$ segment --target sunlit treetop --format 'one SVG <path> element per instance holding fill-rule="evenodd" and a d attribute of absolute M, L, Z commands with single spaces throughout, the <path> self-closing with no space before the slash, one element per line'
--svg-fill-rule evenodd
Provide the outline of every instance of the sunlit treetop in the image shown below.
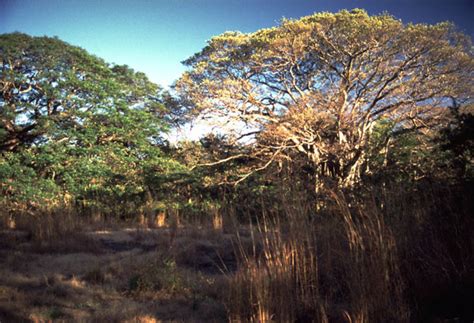
<path fill-rule="evenodd" d="M 281 158 L 292 159 L 292 153 L 304 156 L 320 170 L 325 169 L 341 182 L 352 183 L 360 175 L 364 159 L 364 153 L 374 126 L 379 120 L 385 120 L 394 125 L 393 134 L 410 131 L 423 131 L 442 124 L 448 106 L 468 104 L 472 99 L 473 90 L 474 62 L 472 44 L 469 37 L 457 31 L 450 22 L 433 25 L 419 24 L 404 24 L 388 14 L 370 16 L 363 10 L 343 11 L 336 13 L 319 13 L 299 19 L 283 20 L 278 26 L 250 33 L 228 32 L 211 39 L 204 49 L 184 62 L 189 68 L 175 86 L 189 107 L 190 116 L 213 118 L 230 140 L 241 139 L 248 135 L 256 139 L 255 150 L 260 159 L 272 161 Z"/>

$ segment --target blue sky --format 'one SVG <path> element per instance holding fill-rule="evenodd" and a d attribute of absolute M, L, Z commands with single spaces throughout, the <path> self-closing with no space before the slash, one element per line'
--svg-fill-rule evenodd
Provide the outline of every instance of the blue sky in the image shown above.
<path fill-rule="evenodd" d="M 282 17 L 295 18 L 321 11 L 335 12 L 342 9 L 363 8 L 372 14 L 386 11 L 406 22 L 423 22 L 432 23 L 448 20 L 455 22 L 459 28 L 474 37 L 474 0 L 280 0 L 120 0 L 17 0 L 0 0 L 0 33 L 18 31 L 33 35 L 56 36 L 74 45 L 80 46 L 109 62 L 127 64 L 137 70 L 145 72 L 153 81 L 165 86 L 177 79 L 184 69 L 180 62 L 200 50 L 208 39 L 227 30 L 254 31 L 260 28 L 276 25 Z"/>

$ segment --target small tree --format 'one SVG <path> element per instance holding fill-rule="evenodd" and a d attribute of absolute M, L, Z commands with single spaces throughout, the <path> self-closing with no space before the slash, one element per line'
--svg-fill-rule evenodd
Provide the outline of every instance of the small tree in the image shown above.
<path fill-rule="evenodd" d="M 229 141 L 247 144 L 250 155 L 260 162 L 253 170 L 262 170 L 275 161 L 303 159 L 312 167 L 316 178 L 333 178 L 339 185 L 352 186 L 363 175 L 367 158 L 366 153 L 375 124 L 382 120 L 394 125 L 390 132 L 391 136 L 412 131 L 424 132 L 441 124 L 452 98 L 463 104 L 472 98 L 474 63 L 471 43 L 468 37 L 456 31 L 450 23 L 441 23 L 436 25 L 412 24 L 407 25 L 387 14 L 371 16 L 361 9 L 349 12 L 344 10 L 338 13 L 320 13 L 294 20 L 283 20 L 279 26 L 250 33 L 228 32 L 212 38 L 204 49 L 184 62 L 189 68 L 178 81 L 176 87 L 192 115 L 210 118 L 220 126 L 220 131 L 226 133 Z M 324 182 L 317 179 L 317 186 Z"/>

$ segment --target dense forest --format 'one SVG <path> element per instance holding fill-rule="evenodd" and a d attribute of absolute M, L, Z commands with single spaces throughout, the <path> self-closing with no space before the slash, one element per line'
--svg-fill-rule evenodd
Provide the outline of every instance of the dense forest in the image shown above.
<path fill-rule="evenodd" d="M 229 32 L 213 37 L 202 50 L 182 63 L 188 68 L 167 91 L 127 66 L 111 64 L 57 38 L 35 37 L 20 33 L 0 34 L 0 215 L 2 224 L 0 252 L 5 261 L 0 282 L 0 320 L 27 310 L 8 297 L 8 270 L 28 259 L 28 254 L 73 253 L 63 241 L 78 238 L 83 249 L 89 228 L 131 225 L 167 239 L 138 271 L 120 274 L 128 283 L 126 297 L 139 300 L 168 291 L 179 295 L 200 313 L 193 321 L 364 322 L 471 321 L 474 317 L 474 226 L 472 194 L 473 174 L 474 55 L 471 38 L 460 32 L 451 23 L 427 24 L 406 24 L 387 14 L 371 16 L 361 9 L 334 13 L 319 13 L 299 19 L 283 20 L 278 26 L 249 33 Z M 199 267 L 200 260 L 180 253 L 181 241 L 197 238 L 214 242 L 202 256 L 194 245 L 191 252 L 198 258 L 217 252 L 214 269 Z M 200 141 L 169 141 L 169 131 L 194 124 L 205 130 Z M 88 285 L 106 284 L 108 276 L 98 268 L 81 276 Z M 56 304 L 50 318 L 78 319 Z M 180 321 L 190 319 L 175 313 L 161 318 Z M 114 320 L 132 320 L 134 311 Z M 202 304 L 212 304 L 204 316 Z M 28 305 L 44 309 L 49 304 Z M 150 319 L 158 316 L 147 310 Z M 191 279 L 189 271 L 200 277 Z"/>

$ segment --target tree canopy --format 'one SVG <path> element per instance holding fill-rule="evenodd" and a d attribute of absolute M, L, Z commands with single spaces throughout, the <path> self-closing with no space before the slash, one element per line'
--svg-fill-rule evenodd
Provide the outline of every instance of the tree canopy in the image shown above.
<path fill-rule="evenodd" d="M 0 73 L 0 173 L 3 196 L 10 201 L 27 201 L 31 204 L 38 200 L 49 199 L 51 205 L 67 198 L 85 204 L 99 199 L 112 205 L 122 198 L 126 200 L 119 203 L 133 203 L 149 190 L 148 184 L 158 177 L 179 166 L 161 153 L 162 135 L 167 128 L 167 111 L 162 102 L 161 89 L 143 74 L 123 65 L 109 64 L 78 47 L 72 46 L 56 38 L 36 37 L 16 33 L 0 35 L 0 54 L 2 59 Z"/>
<path fill-rule="evenodd" d="M 17 33 L 0 36 L 0 54 L 2 58 L 0 76 L 2 133 L 0 135 L 0 151 L 16 150 L 19 146 L 45 141 L 76 140 L 63 132 L 67 129 L 82 129 L 87 122 L 100 122 L 101 116 L 109 116 L 129 114 L 138 119 L 140 111 L 159 113 L 163 108 L 158 101 L 158 86 L 149 81 L 144 73 L 137 73 L 126 66 L 111 65 L 79 48 L 68 44 L 56 38 L 42 37 L 32 37 Z M 97 141 L 117 140 L 120 135 L 117 131 L 111 133 L 113 118 L 108 118 L 110 132 L 99 135 Z M 144 130 L 151 136 L 160 132 L 156 117 L 154 125 L 150 124 Z M 116 127 L 123 128 L 123 124 L 115 123 Z M 133 105 L 138 108 L 131 109 Z"/>
<path fill-rule="evenodd" d="M 253 33 L 228 32 L 212 38 L 204 49 L 184 62 L 189 68 L 178 81 L 176 86 L 191 115 L 209 118 L 216 122 L 229 141 L 247 143 L 247 154 L 259 161 L 253 170 L 262 170 L 274 161 L 289 161 L 302 160 L 313 167 L 315 176 L 330 178 L 343 185 L 353 185 L 366 170 L 368 147 L 372 141 L 374 127 L 381 122 L 391 125 L 389 136 L 411 132 L 425 133 L 429 129 L 442 125 L 446 118 L 449 106 L 467 104 L 472 101 L 474 64 L 471 40 L 457 31 L 451 23 L 407 25 L 387 14 L 370 16 L 363 10 L 344 11 L 336 13 L 320 13 L 294 20 L 283 20 L 279 26 L 259 30 Z M 379 151 L 383 151 L 384 145 L 380 145 Z"/>

